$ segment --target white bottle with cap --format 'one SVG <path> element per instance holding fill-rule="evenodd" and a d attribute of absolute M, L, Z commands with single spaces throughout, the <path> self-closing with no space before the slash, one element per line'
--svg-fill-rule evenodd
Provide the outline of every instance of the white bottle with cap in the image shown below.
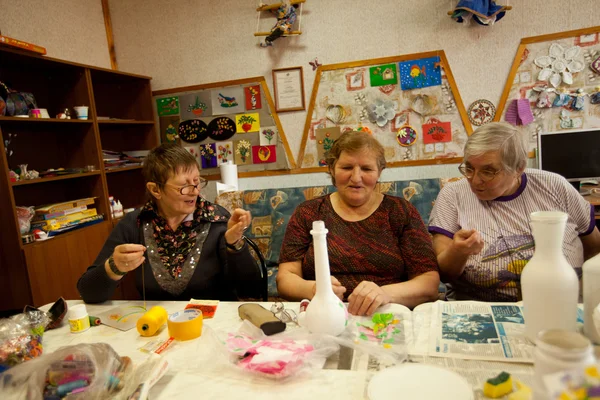
<path fill-rule="evenodd" d="M 79 304 L 73 306 L 69 308 L 69 318 L 70 329 L 72 333 L 80 333 L 85 331 L 90 328 L 89 316 L 85 304 Z"/>
<path fill-rule="evenodd" d="M 583 290 L 584 312 L 584 333 L 586 337 L 596 344 L 600 344 L 600 333 L 594 323 L 593 315 L 595 309 L 600 305 L 600 253 L 585 262 L 582 267 L 583 271 Z"/>

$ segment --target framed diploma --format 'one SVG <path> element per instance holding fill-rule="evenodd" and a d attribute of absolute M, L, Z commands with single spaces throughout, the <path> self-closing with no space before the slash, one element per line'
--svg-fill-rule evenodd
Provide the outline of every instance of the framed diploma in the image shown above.
<path fill-rule="evenodd" d="M 276 69 L 272 69 L 275 103 L 276 112 L 299 111 L 305 110 L 305 101 L 303 75 L 303 68 L 301 66 L 288 68 Z"/>

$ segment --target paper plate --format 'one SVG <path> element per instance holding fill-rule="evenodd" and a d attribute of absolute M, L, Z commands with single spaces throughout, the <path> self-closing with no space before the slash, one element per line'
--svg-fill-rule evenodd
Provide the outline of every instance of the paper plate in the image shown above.
<path fill-rule="evenodd" d="M 375 374 L 368 385 L 368 399 L 373 400 L 388 400 L 394 398 L 429 400 L 473 400 L 473 390 L 466 380 L 459 375 L 452 371 L 431 365 L 410 363 L 386 369 Z"/>

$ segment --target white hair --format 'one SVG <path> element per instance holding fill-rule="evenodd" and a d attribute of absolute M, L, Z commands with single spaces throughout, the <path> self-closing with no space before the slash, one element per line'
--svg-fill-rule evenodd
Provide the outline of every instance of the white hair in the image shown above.
<path fill-rule="evenodd" d="M 507 172 L 512 173 L 524 169 L 527 164 L 527 144 L 525 135 L 518 129 L 514 126 L 507 123 L 499 122 L 492 122 L 478 128 L 468 139 L 464 149 L 464 158 L 466 162 L 471 157 L 476 157 L 485 153 L 498 151 L 501 157 L 503 167 Z"/>

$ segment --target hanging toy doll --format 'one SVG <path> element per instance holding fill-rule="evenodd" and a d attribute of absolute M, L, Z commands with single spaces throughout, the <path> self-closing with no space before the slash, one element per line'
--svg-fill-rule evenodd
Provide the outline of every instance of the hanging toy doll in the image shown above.
<path fill-rule="evenodd" d="M 555 88 L 550 88 L 546 86 L 540 86 L 538 87 L 534 87 L 533 90 L 539 93 L 536 103 L 536 107 L 539 108 L 548 108 L 552 106 L 552 102 L 550 99 L 549 93 L 551 92 L 555 92 Z"/>
<path fill-rule="evenodd" d="M 593 104 L 600 104 L 600 86 L 596 86 L 594 91 L 595 92 L 590 95 L 590 103 Z"/>
<path fill-rule="evenodd" d="M 513 7 L 507 6 L 497 5 L 495 0 L 460 0 L 455 8 L 449 13 L 453 19 L 460 23 L 472 19 L 480 25 L 491 25 L 503 18 L 507 10 L 509 10 Z"/>
<path fill-rule="evenodd" d="M 573 99 L 571 104 L 571 108 L 574 110 L 579 111 L 583 110 L 585 102 L 585 96 L 588 96 L 587 95 L 582 88 L 579 88 L 576 92 L 572 97 Z"/>
<path fill-rule="evenodd" d="M 557 95 L 554 100 L 552 106 L 555 107 L 562 107 L 567 105 L 571 102 L 572 98 L 571 94 L 565 89 L 564 88 L 557 92 Z"/>
<path fill-rule="evenodd" d="M 277 22 L 271 30 L 270 35 L 265 38 L 265 42 L 260 44 L 261 47 L 273 46 L 273 41 L 290 32 L 297 18 L 296 9 L 299 5 L 290 5 L 287 1 L 283 1 L 278 9 L 274 11 L 277 18 Z M 265 4 L 261 4 L 261 6 Z"/>

